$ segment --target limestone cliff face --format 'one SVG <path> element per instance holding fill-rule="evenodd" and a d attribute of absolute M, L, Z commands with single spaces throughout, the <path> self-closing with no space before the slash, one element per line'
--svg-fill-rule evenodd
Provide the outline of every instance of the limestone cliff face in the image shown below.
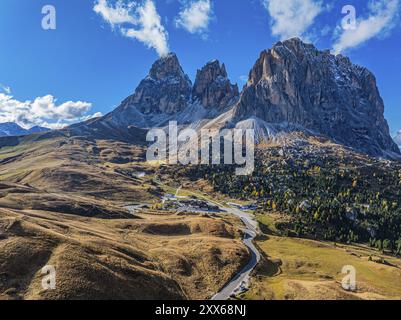
<path fill-rule="evenodd" d="M 134 94 L 125 99 L 118 108 L 96 122 L 115 128 L 126 128 L 132 126 L 143 128 L 147 128 L 166 124 L 169 120 L 187 124 L 194 121 L 200 120 L 204 117 L 217 116 L 238 101 L 239 95 L 237 86 L 230 83 L 225 67 L 217 61 L 210 62 L 198 72 L 194 87 L 189 78 L 184 72 L 175 53 L 170 53 L 168 56 L 158 59 L 152 66 L 147 77 L 140 82 Z"/>
<path fill-rule="evenodd" d="M 172 53 L 167 56 L 156 61 L 153 65 L 148 75 L 139 85 L 135 91 L 135 94 L 127 98 L 122 104 L 136 107 L 138 111 L 145 115 L 150 114 L 158 114 L 162 113 L 169 114 L 173 114 L 183 110 L 187 105 L 190 99 L 192 86 L 190 79 L 183 71 L 176 55 Z"/>
<path fill-rule="evenodd" d="M 198 71 L 194 86 L 183 70 L 176 55 L 172 54 L 158 60 L 154 63 L 147 77 L 141 81 L 134 94 L 125 99 L 118 108 L 101 118 L 82 124 L 73 126 L 75 134 L 86 135 L 92 132 L 106 138 L 113 133 L 120 138 L 129 135 L 128 141 L 136 131 L 132 128 L 146 129 L 153 127 L 163 127 L 170 121 L 176 121 L 183 127 L 195 124 L 198 129 L 210 126 L 214 127 L 237 126 L 245 128 L 256 128 L 257 141 L 275 138 L 278 134 L 290 137 L 292 132 L 304 131 L 308 134 L 324 135 L 334 141 L 374 156 L 399 157 L 400 151 L 390 135 L 388 125 L 384 117 L 384 105 L 379 93 L 374 75 L 365 68 L 352 64 L 348 58 L 340 55 L 334 56 L 328 51 L 319 51 L 312 45 L 295 38 L 283 42 L 279 42 L 270 49 L 262 52 L 249 74 L 249 79 L 240 96 L 237 86 L 232 84 L 228 78 L 225 66 L 217 61 L 211 61 Z"/>
<path fill-rule="evenodd" d="M 252 116 L 259 118 L 269 123 L 290 123 L 302 126 L 306 129 L 328 136 L 336 141 L 373 155 L 381 155 L 387 152 L 400 152 L 390 136 L 388 125 L 384 117 L 384 104 L 377 88 L 374 75 L 365 68 L 352 64 L 348 58 L 340 55 L 334 56 L 328 51 L 319 51 L 312 45 L 306 44 L 295 38 L 277 44 L 271 49 L 263 51 L 250 73 L 248 82 L 235 109 L 235 118 L 239 120 L 248 118 Z"/>
<path fill-rule="evenodd" d="M 239 94 L 238 86 L 232 84 L 228 78 L 225 66 L 223 63 L 221 66 L 219 61 L 215 60 L 208 63 L 200 70 L 198 70 L 195 83 L 192 92 L 192 98 L 194 102 L 198 101 L 206 108 L 215 108 L 222 110 L 233 104 L 238 100 Z"/>

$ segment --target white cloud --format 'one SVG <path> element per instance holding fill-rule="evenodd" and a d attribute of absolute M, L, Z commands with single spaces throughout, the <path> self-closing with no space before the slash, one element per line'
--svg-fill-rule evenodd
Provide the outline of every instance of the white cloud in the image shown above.
<path fill-rule="evenodd" d="M 189 32 L 193 34 L 197 33 L 200 34 L 205 34 L 208 30 L 209 24 L 213 14 L 212 5 L 210 0 L 200 0 L 196 1 L 185 1 L 184 6 L 175 21 L 177 27 L 183 28 Z"/>
<path fill-rule="evenodd" d="M 9 86 L 5 86 L 1 84 L 0 85 L 0 90 L 6 93 L 7 94 L 11 94 L 11 88 Z"/>
<path fill-rule="evenodd" d="M 167 32 L 164 28 L 161 23 L 161 19 L 159 15 L 153 2 L 149 0 L 147 0 L 144 5 L 137 8 L 136 12 L 138 15 L 138 25 L 142 28 L 138 29 L 131 28 L 127 29 L 122 29 L 122 33 L 128 37 L 137 39 L 145 44 L 149 48 L 153 48 L 157 51 L 160 56 L 165 56 L 169 53 L 169 49 L 167 41 L 168 36 Z"/>
<path fill-rule="evenodd" d="M 161 23 L 161 19 L 152 0 L 145 0 L 142 4 L 132 1 L 125 3 L 121 0 L 117 1 L 114 6 L 109 4 L 108 0 L 97 0 L 93 9 L 97 14 L 101 15 L 104 20 L 110 24 L 113 28 L 117 26 L 123 36 L 135 39 L 143 43 L 149 48 L 155 49 L 160 56 L 164 56 L 169 53 L 168 38 L 168 34 L 164 27 Z"/>
<path fill-rule="evenodd" d="M 283 40 L 294 37 L 298 37 L 303 38 L 307 37 L 306 33 L 309 27 L 311 27 L 318 15 L 326 9 L 330 9 L 324 7 L 321 1 L 311 0 L 262 0 L 265 7 L 268 11 L 270 16 L 273 20 L 271 24 L 272 34 Z"/>
<path fill-rule="evenodd" d="M 116 3 L 114 7 L 108 5 L 107 0 L 97 0 L 93 9 L 96 13 L 102 16 L 104 20 L 105 20 L 113 26 L 117 24 L 129 23 L 133 24 L 137 23 L 134 17 L 130 13 L 134 6 L 134 3 L 125 4 L 120 0 Z"/>
<path fill-rule="evenodd" d="M 7 122 L 14 122 L 25 128 L 29 128 L 36 125 L 51 128 L 60 128 L 75 122 L 83 121 L 89 116 L 85 115 L 91 110 L 91 103 L 79 101 L 74 102 L 70 101 L 58 105 L 56 104 L 57 100 L 51 95 L 47 95 L 42 97 L 38 97 L 32 101 L 19 101 L 9 94 L 0 93 L 0 123 Z"/>
<path fill-rule="evenodd" d="M 356 27 L 354 30 L 350 29 L 344 30 L 339 26 L 337 30 L 337 39 L 333 47 L 334 52 L 339 53 L 345 50 L 356 47 L 375 37 L 383 36 L 395 26 L 400 7 L 400 0 L 380 0 L 378 1 L 369 1 L 368 5 L 369 13 L 367 17 L 363 19 L 358 19 Z"/>

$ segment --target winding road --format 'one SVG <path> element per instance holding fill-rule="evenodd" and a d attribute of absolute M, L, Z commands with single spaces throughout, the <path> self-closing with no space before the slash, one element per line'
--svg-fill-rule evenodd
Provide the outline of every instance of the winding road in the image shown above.
<path fill-rule="evenodd" d="M 226 300 L 230 298 L 233 294 L 239 293 L 248 287 L 249 283 L 250 275 L 252 271 L 256 266 L 260 260 L 260 254 L 256 247 L 254 246 L 253 241 L 257 235 L 258 231 L 258 224 L 252 215 L 242 211 L 232 206 L 228 207 L 223 207 L 227 212 L 236 216 L 241 219 L 245 226 L 243 243 L 247 246 L 251 253 L 251 259 L 245 267 L 237 273 L 223 289 L 211 298 L 211 300 Z"/>
<path fill-rule="evenodd" d="M 249 287 L 250 274 L 259 262 L 261 257 L 260 253 L 253 243 L 254 240 L 258 233 L 258 223 L 254 216 L 237 208 L 238 205 L 232 203 L 228 203 L 228 206 L 224 206 L 216 201 L 208 199 L 205 197 L 196 193 L 187 190 L 187 192 L 203 199 L 211 204 L 217 205 L 220 209 L 238 217 L 244 224 L 245 228 L 243 229 L 244 235 L 243 243 L 249 250 L 251 254 L 251 258 L 247 265 L 242 269 L 216 294 L 210 300 L 228 300 L 233 295 L 240 293 Z M 181 188 L 181 187 L 177 188 L 176 196 Z"/>
<path fill-rule="evenodd" d="M 258 233 L 258 223 L 254 216 L 239 209 L 238 210 L 238 205 L 228 203 L 228 206 L 224 206 L 218 202 L 208 199 L 193 192 L 187 191 L 187 192 L 196 196 L 199 196 L 211 204 L 217 205 L 221 209 L 229 214 L 234 215 L 241 219 L 245 227 L 243 230 L 244 234 L 243 243 L 249 250 L 251 254 L 251 258 L 247 265 L 236 274 L 222 289 L 211 298 L 211 300 L 228 300 L 233 295 L 240 293 L 248 288 L 251 273 L 258 263 L 259 263 L 261 256 L 258 250 L 253 243 L 254 240 Z M 136 206 L 127 207 L 131 212 L 135 212 Z M 179 187 L 176 192 L 177 198 L 179 191 L 183 188 Z M 185 198 L 184 196 L 179 198 Z"/>

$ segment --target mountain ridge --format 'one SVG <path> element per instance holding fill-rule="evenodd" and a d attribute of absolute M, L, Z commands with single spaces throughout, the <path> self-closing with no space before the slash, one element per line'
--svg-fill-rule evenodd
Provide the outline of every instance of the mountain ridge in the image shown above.
<path fill-rule="evenodd" d="M 277 133 L 301 131 L 309 135 L 324 135 L 336 142 L 374 156 L 399 157 L 399 150 L 391 138 L 387 122 L 384 117 L 384 104 L 377 87 L 374 75 L 364 67 L 352 64 L 349 58 L 339 55 L 335 56 L 328 51 L 320 51 L 311 44 L 306 44 L 296 37 L 276 44 L 272 48 L 263 51 L 250 72 L 248 81 L 240 94 L 237 87 L 229 81 L 225 65 L 216 60 L 211 61 L 198 71 L 194 84 L 190 91 L 191 82 L 183 70 L 176 55 L 172 53 L 168 57 L 157 60 L 152 67 L 148 77 L 143 80 L 133 95 L 122 103 L 125 109 L 124 120 L 130 119 L 139 127 L 163 127 L 171 120 L 175 120 L 183 126 L 195 123 L 197 128 L 210 128 L 212 121 L 220 130 L 227 127 L 260 128 L 256 141 L 275 139 Z M 173 90 L 161 90 L 162 98 L 157 100 L 160 106 L 156 113 L 150 112 L 143 104 L 143 85 L 152 98 L 153 91 L 159 92 L 158 82 L 150 88 L 143 83 L 154 77 L 159 81 L 175 79 L 177 81 L 167 85 Z M 169 96 L 175 108 L 166 108 L 164 95 Z M 119 113 L 118 109 L 109 114 L 113 117 L 118 117 Z M 214 121 L 220 116 L 225 120 L 220 123 Z M 150 120 L 144 119 L 143 115 L 154 117 Z M 177 83 L 183 91 L 177 91 Z"/>
<path fill-rule="evenodd" d="M 248 81 L 241 92 L 229 79 L 225 65 L 216 60 L 210 61 L 197 71 L 197 76 L 193 84 L 181 66 L 177 55 L 172 53 L 155 61 L 148 74 L 140 83 L 132 94 L 122 101 L 118 107 L 104 116 L 71 126 L 51 134 L 105 139 L 115 139 L 127 142 L 146 143 L 144 138 L 148 129 L 156 127 L 161 128 L 166 127 L 170 121 L 177 121 L 181 128 L 189 127 L 197 129 L 220 129 L 229 128 L 256 129 L 256 140 L 259 144 L 264 141 L 288 139 L 300 132 L 308 136 L 325 136 L 334 142 L 373 156 L 396 159 L 401 157 L 400 151 L 390 136 L 389 128 L 384 116 L 384 104 L 377 87 L 374 75 L 365 68 L 354 64 L 345 56 L 331 54 L 329 50 L 321 51 L 311 44 L 306 44 L 296 37 L 276 43 L 271 49 L 263 50 L 250 72 Z"/>
<path fill-rule="evenodd" d="M 20 126 L 16 123 L 12 122 L 3 122 L 5 123 L 0 123 L 0 137 L 9 136 L 20 136 L 44 132 L 51 131 L 51 129 L 39 126 L 33 126 L 33 127 L 29 129 L 25 129 Z"/>
<path fill-rule="evenodd" d="M 271 49 L 263 51 L 249 74 L 249 80 L 242 93 L 239 103 L 235 106 L 234 119 L 238 121 L 254 116 L 268 123 L 277 124 L 287 123 L 299 125 L 308 130 L 325 135 L 340 143 L 360 150 L 372 155 L 379 156 L 386 153 L 398 153 L 398 149 L 391 139 L 387 122 L 384 117 L 384 104 L 376 85 L 376 80 L 373 74 L 365 68 L 352 64 L 349 58 L 339 55 L 335 56 L 328 51 L 319 51 L 313 45 L 304 43 L 296 38 L 279 42 Z"/>

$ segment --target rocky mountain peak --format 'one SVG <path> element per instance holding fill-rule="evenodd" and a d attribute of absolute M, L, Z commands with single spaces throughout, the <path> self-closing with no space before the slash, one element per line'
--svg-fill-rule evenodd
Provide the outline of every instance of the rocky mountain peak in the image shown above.
<path fill-rule="evenodd" d="M 210 60 L 202 69 L 198 70 L 197 75 L 200 76 L 208 77 L 211 81 L 216 79 L 216 78 L 220 76 L 224 78 L 227 78 L 227 74 L 225 65 L 220 63 L 218 60 Z"/>
<path fill-rule="evenodd" d="M 289 51 L 298 56 L 303 56 L 307 54 L 315 54 L 319 52 L 316 47 L 312 44 L 309 44 L 304 42 L 299 38 L 295 37 L 287 40 L 277 42 L 272 48 L 272 51 L 278 52 L 282 52 Z"/>
<path fill-rule="evenodd" d="M 296 64 L 290 66 L 290 62 L 300 62 L 313 60 L 317 55 L 324 55 L 329 56 L 331 51 L 318 51 L 314 45 L 304 43 L 298 38 L 292 38 L 288 40 L 278 42 L 270 49 L 262 51 L 259 57 L 251 71 L 249 77 L 250 85 L 258 83 L 262 79 L 266 80 L 274 78 L 276 70 L 274 68 L 276 63 L 280 61 L 284 62 L 285 61 L 289 63 L 288 67 L 296 67 Z"/>
<path fill-rule="evenodd" d="M 116 110 L 90 124 L 97 129 L 103 127 L 108 129 L 115 128 L 120 135 L 120 129 L 126 130 L 132 127 L 145 128 L 162 125 L 173 118 L 185 125 L 204 119 L 204 126 L 211 119 L 224 114 L 222 122 L 217 121 L 212 124 L 224 126 L 228 123 L 239 126 L 256 128 L 257 141 L 274 138 L 275 133 L 290 134 L 295 131 L 300 131 L 308 135 L 325 136 L 336 142 L 374 156 L 399 157 L 400 151 L 390 136 L 388 125 L 384 117 L 384 104 L 377 87 L 374 75 L 368 69 L 352 64 L 347 57 L 331 54 L 329 50 L 321 51 L 297 38 L 276 43 L 271 49 L 262 52 L 250 72 L 249 79 L 239 97 L 238 87 L 230 83 L 225 65 L 216 60 L 211 61 L 198 71 L 194 86 L 183 70 L 176 55 L 172 53 L 156 61 L 152 66 L 148 76 L 139 84 L 134 94 L 127 98 Z"/>
<path fill-rule="evenodd" d="M 151 68 L 149 73 L 149 77 L 156 80 L 161 80 L 168 77 L 185 77 L 185 75 L 178 59 L 175 53 L 170 53 L 166 56 L 161 58 L 154 62 Z"/>
<path fill-rule="evenodd" d="M 157 60 L 152 66 L 148 75 L 145 79 L 141 81 L 134 94 L 126 99 L 122 104 L 123 108 L 134 107 L 139 111 L 145 115 L 152 114 L 172 114 L 183 110 L 187 105 L 191 95 L 192 84 L 189 78 L 183 71 L 176 54 L 170 52 L 170 54 Z"/>
<path fill-rule="evenodd" d="M 235 117 L 240 120 L 252 117 L 256 117 L 268 123 L 286 123 L 295 124 L 313 132 L 328 136 L 343 144 L 350 146 L 374 155 L 381 155 L 385 152 L 400 152 L 391 139 L 388 126 L 384 116 L 384 105 L 379 93 L 374 75 L 365 68 L 352 64 L 349 59 L 341 55 L 332 55 L 329 50 L 319 51 L 313 45 L 304 43 L 300 39 L 294 38 L 283 42 L 279 42 L 270 49 L 262 52 L 259 58 L 250 72 L 249 80 L 243 91 L 235 112 Z"/>
<path fill-rule="evenodd" d="M 218 60 L 212 60 L 205 65 L 202 69 L 198 70 L 194 86 L 192 92 L 193 101 L 198 101 L 206 108 L 211 108 L 215 107 L 222 110 L 235 103 L 239 96 L 238 86 L 231 83 L 228 77 L 225 65 L 220 63 Z"/>

